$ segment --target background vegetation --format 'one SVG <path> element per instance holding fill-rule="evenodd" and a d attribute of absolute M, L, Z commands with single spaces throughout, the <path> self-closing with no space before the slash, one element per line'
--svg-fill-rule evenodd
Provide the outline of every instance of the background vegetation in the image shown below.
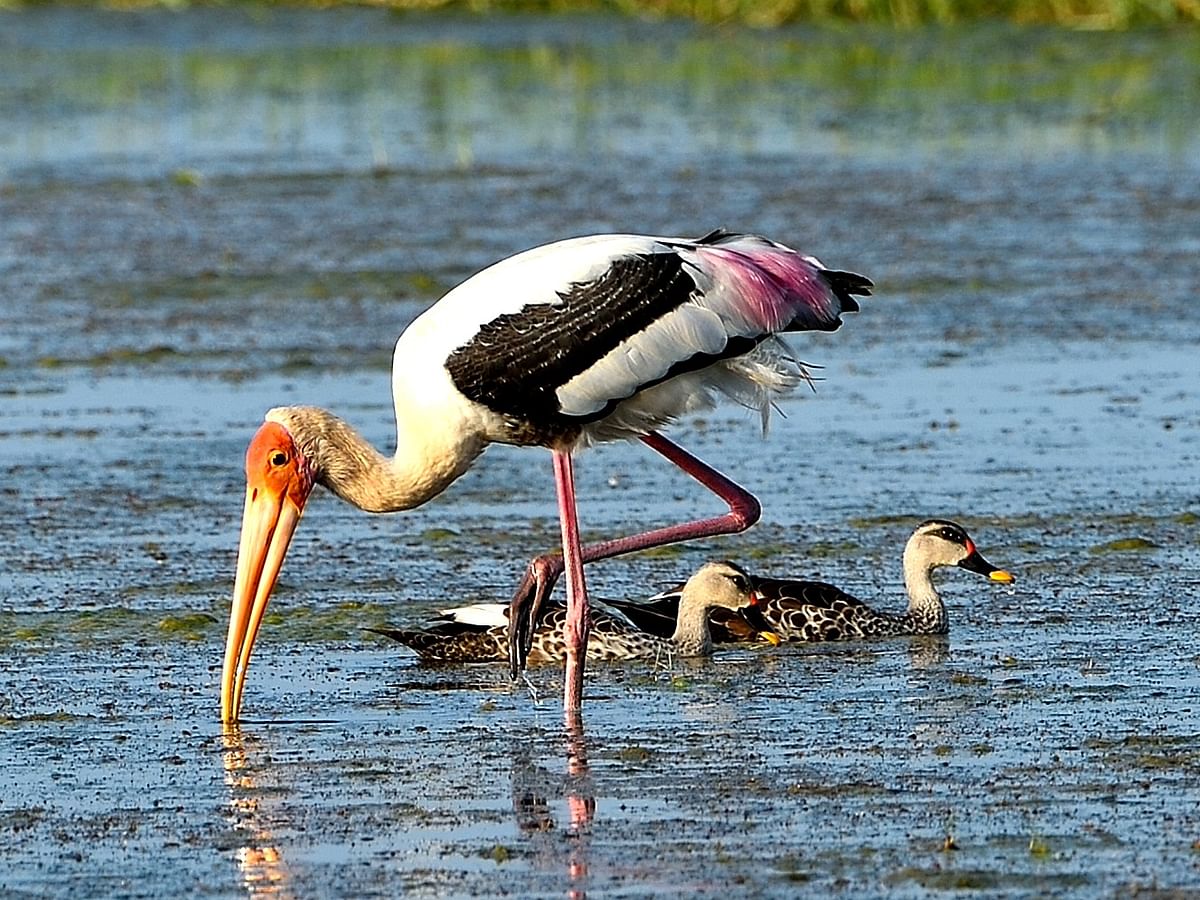
<path fill-rule="evenodd" d="M 583 12 L 612 11 L 638 16 L 691 18 L 707 22 L 737 22 L 762 27 L 793 23 L 868 22 L 910 27 L 928 23 L 945 24 L 982 19 L 999 19 L 1021 24 L 1052 24 L 1080 28 L 1108 30 L 1200 22 L 1200 0 L 356 0 L 363 5 L 377 5 L 402 10 L 427 10 L 438 9 L 477 12 Z M 190 5 L 190 0 L 101 0 L 100 5 L 113 8 L 174 7 Z M 296 0 L 288 5 L 319 6 L 337 5 L 336 0 Z M 0 8 L 17 8 L 40 0 L 0 0 Z M 269 0 L 260 5 L 281 5 Z M 226 0 L 234 5 L 245 0 Z"/>

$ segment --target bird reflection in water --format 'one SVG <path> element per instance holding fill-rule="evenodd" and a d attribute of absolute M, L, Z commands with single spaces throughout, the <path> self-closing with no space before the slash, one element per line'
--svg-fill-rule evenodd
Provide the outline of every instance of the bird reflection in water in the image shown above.
<path fill-rule="evenodd" d="M 924 635 L 910 639 L 908 651 L 910 661 L 914 670 L 925 670 L 939 667 L 946 663 L 950 656 L 949 641 L 945 635 Z"/>
<path fill-rule="evenodd" d="M 230 813 L 227 819 L 238 836 L 236 858 L 242 884 L 249 896 L 292 896 L 290 874 L 280 849 L 272 841 L 272 834 L 259 807 L 259 786 L 247 763 L 246 743 L 251 743 L 253 738 L 244 737 L 238 725 L 224 726 L 222 735 L 225 782 L 230 792 Z"/>
<path fill-rule="evenodd" d="M 588 859 L 590 847 L 591 825 L 595 816 L 596 806 L 595 793 L 589 770 L 586 739 L 581 718 L 577 711 L 567 710 L 565 714 L 565 729 L 567 749 L 567 769 L 566 794 L 570 823 L 568 835 L 571 848 L 568 858 L 568 877 L 572 887 L 568 896 L 582 898 L 586 896 L 585 886 L 588 873 Z"/>
<path fill-rule="evenodd" d="M 581 718 L 577 713 L 566 711 L 564 732 L 566 751 L 565 777 L 557 775 L 534 763 L 528 750 L 522 750 L 513 758 L 512 779 L 513 806 L 519 830 L 529 841 L 534 858 L 544 867 L 556 867 L 564 863 L 568 885 L 567 896 L 573 900 L 585 899 L 589 868 L 591 827 L 596 811 L 595 791 L 589 768 L 587 740 Z M 559 834 L 550 801 L 560 795 L 565 799 L 568 819 L 565 833 Z"/>

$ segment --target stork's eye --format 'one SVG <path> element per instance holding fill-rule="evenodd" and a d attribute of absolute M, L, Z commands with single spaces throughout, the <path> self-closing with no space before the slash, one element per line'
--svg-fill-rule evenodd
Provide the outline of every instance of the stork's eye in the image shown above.
<path fill-rule="evenodd" d="M 731 576 L 731 580 L 737 590 L 744 593 L 750 591 L 750 584 L 748 579 L 744 575 L 736 574 Z"/>
<path fill-rule="evenodd" d="M 283 450 L 276 450 L 269 456 L 269 462 L 271 466 L 277 468 L 286 465 L 288 461 L 288 456 Z"/>

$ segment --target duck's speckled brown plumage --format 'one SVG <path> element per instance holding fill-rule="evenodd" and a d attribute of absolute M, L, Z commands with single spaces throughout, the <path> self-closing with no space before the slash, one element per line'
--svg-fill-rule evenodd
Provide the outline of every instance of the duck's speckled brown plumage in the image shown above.
<path fill-rule="evenodd" d="M 931 580 L 931 573 L 938 567 L 958 566 L 1004 583 L 1013 581 L 1012 575 L 989 564 L 976 550 L 974 542 L 960 525 L 944 520 L 928 520 L 917 527 L 906 546 L 904 558 L 905 582 L 909 597 L 908 609 L 902 613 L 879 611 L 831 584 L 817 581 L 755 578 L 755 589 L 762 601 L 762 614 L 772 629 L 783 641 L 800 642 L 837 641 L 891 636 L 948 633 L 949 622 L 945 607 Z M 663 618 L 670 615 L 679 593 L 672 592 L 660 595 L 646 604 L 624 603 L 613 604 L 645 628 L 660 631 Z M 722 609 L 712 611 L 714 640 L 748 640 L 736 621 L 730 622 Z"/>
<path fill-rule="evenodd" d="M 875 609 L 832 584 L 810 581 L 763 579 L 764 615 L 784 641 L 809 642 L 848 640 L 904 635 L 949 633 L 949 620 L 942 601 L 896 614 Z"/>
<path fill-rule="evenodd" d="M 425 661 L 443 663 L 507 662 L 508 658 L 507 626 L 484 627 L 446 620 L 424 629 L 375 629 L 411 648 Z M 587 650 L 588 661 L 606 661 L 664 656 L 676 652 L 667 638 L 632 630 L 619 619 L 598 609 L 592 609 L 592 627 Z M 539 620 L 528 661 L 534 665 L 560 662 L 566 658 L 566 643 L 563 632 L 567 609 L 557 605 L 546 608 Z"/>
<path fill-rule="evenodd" d="M 685 586 L 676 605 L 680 612 L 669 636 L 644 631 L 619 613 L 598 608 L 593 609 L 591 634 L 588 641 L 587 658 L 592 661 L 613 661 L 639 659 L 667 659 L 679 656 L 703 656 L 712 652 L 712 640 L 706 622 L 707 610 L 718 608 L 731 611 L 749 606 L 752 602 L 749 577 L 738 566 L 725 562 L 705 564 Z M 423 629 L 374 629 L 412 648 L 426 661 L 443 663 L 498 662 L 508 661 L 507 627 L 503 625 L 473 625 L 452 618 Z M 544 609 L 535 632 L 529 661 L 536 664 L 561 662 L 566 656 L 566 643 L 563 631 L 567 611 L 559 605 Z"/>

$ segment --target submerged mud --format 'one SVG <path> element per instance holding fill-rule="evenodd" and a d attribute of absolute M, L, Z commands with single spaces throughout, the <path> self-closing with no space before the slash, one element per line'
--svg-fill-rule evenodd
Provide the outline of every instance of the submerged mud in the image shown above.
<path fill-rule="evenodd" d="M 15 125 L 0 141 L 0 593 L 0 883 L 7 896 L 470 895 L 640 894 L 1097 896 L 1194 890 L 1200 882 L 1200 657 L 1192 645 L 1200 571 L 1200 304 L 1196 304 L 1197 137 L 1189 67 L 1195 37 L 1020 34 L 985 28 L 941 34 L 711 32 L 672 24 L 388 17 L 367 12 L 117 16 L 57 9 L 7 15 L 0 44 L 0 111 Z M 674 437 L 760 494 L 765 518 L 748 534 L 597 565 L 589 582 L 597 595 L 643 596 L 720 556 L 772 574 L 826 578 L 880 606 L 900 607 L 899 554 L 912 525 L 933 515 L 957 519 L 1018 583 L 1002 588 L 957 570 L 941 577 L 952 620 L 949 638 L 725 652 L 709 663 L 591 668 L 582 727 L 563 726 L 558 671 L 540 668 L 515 685 L 500 667 L 429 668 L 365 628 L 419 621 L 447 604 L 508 597 L 524 560 L 558 540 L 547 455 L 495 447 L 441 499 L 403 516 L 369 517 L 318 495 L 297 534 L 250 671 L 243 726 L 221 732 L 216 694 L 243 492 L 241 454 L 264 409 L 284 402 L 321 403 L 345 416 L 385 449 L 392 439 L 388 371 L 394 336 L 447 288 L 497 257 L 554 237 L 604 229 L 698 234 L 718 225 L 759 230 L 874 278 L 878 293 L 834 335 L 797 335 L 796 354 L 821 367 L 815 389 L 783 400 L 765 440 L 751 415 L 725 408 L 677 426 Z M 693 485 L 636 446 L 604 446 L 579 458 L 582 527 L 596 538 L 715 511 Z"/>

